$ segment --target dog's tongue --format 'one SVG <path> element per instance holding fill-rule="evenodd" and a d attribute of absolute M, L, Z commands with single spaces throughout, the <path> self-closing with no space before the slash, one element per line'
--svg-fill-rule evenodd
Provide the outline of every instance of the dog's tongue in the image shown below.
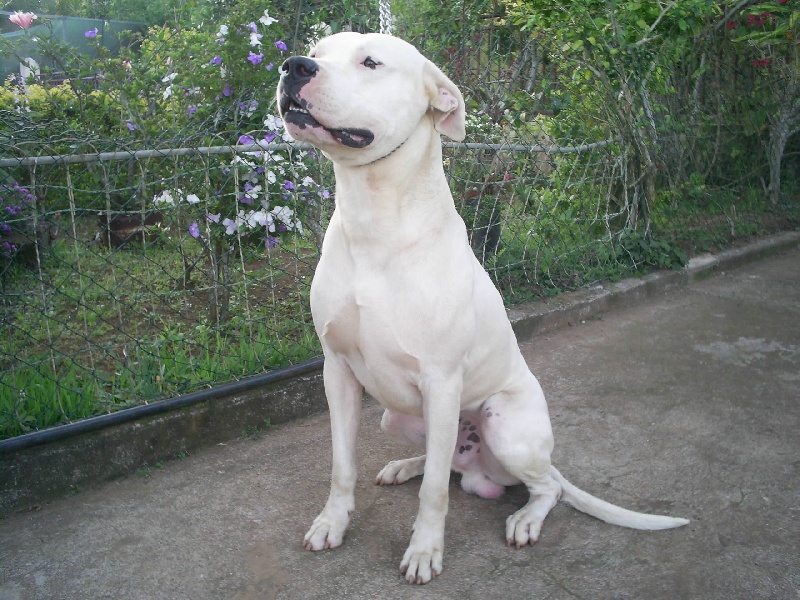
<path fill-rule="evenodd" d="M 354 148 L 363 148 L 369 145 L 374 139 L 374 134 L 368 130 L 362 129 L 329 129 L 330 134 L 341 143 L 346 146 Z"/>

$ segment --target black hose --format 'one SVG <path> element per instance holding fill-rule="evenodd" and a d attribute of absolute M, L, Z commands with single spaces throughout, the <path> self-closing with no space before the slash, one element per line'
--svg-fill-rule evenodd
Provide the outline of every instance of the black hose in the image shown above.
<path fill-rule="evenodd" d="M 324 361 L 323 357 L 260 375 L 250 377 L 212 388 L 202 390 L 151 404 L 143 405 L 67 424 L 25 434 L 4 440 L 0 440 L 0 455 L 6 454 L 36 446 L 63 440 L 68 438 L 147 417 L 198 404 L 219 397 L 239 393 L 270 384 L 272 384 L 320 370 Z"/>

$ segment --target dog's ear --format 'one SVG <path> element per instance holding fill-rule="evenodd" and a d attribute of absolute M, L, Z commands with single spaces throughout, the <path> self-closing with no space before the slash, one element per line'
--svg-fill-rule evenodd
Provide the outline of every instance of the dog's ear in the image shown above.
<path fill-rule="evenodd" d="M 466 135 L 465 128 L 465 105 L 462 95 L 456 85 L 437 67 L 431 61 L 426 61 L 424 77 L 426 90 L 429 97 L 430 109 L 433 113 L 435 129 L 455 141 L 462 141 Z"/>

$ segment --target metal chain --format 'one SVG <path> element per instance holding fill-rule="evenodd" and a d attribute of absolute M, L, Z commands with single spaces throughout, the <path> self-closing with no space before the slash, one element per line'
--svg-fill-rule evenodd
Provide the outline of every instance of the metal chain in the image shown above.
<path fill-rule="evenodd" d="M 393 34 L 394 17 L 392 16 L 390 4 L 390 0 L 379 0 L 380 33 L 389 35 Z"/>

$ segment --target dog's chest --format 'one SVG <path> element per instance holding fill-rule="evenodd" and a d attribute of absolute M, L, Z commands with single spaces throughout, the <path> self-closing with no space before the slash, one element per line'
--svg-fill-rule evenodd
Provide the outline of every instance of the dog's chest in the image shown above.
<path fill-rule="evenodd" d="M 340 268 L 332 272 L 321 264 L 315 277 L 312 305 L 316 327 L 327 355 L 333 354 L 344 359 L 367 392 L 386 406 L 413 413 L 422 405 L 419 384 L 425 356 L 425 347 L 432 343 L 427 337 L 425 311 L 412 299 L 416 294 L 399 289 L 395 274 L 374 272 L 362 277 L 359 272 Z"/>
<path fill-rule="evenodd" d="M 366 307 L 360 307 L 354 299 L 349 299 L 340 305 L 339 309 L 330 315 L 321 332 L 322 341 L 327 350 L 343 358 L 369 394 L 386 406 L 407 412 L 414 412 L 422 405 L 418 386 L 421 368 L 420 359 L 403 346 L 403 338 L 397 335 L 397 330 L 383 312 L 378 314 Z"/>

